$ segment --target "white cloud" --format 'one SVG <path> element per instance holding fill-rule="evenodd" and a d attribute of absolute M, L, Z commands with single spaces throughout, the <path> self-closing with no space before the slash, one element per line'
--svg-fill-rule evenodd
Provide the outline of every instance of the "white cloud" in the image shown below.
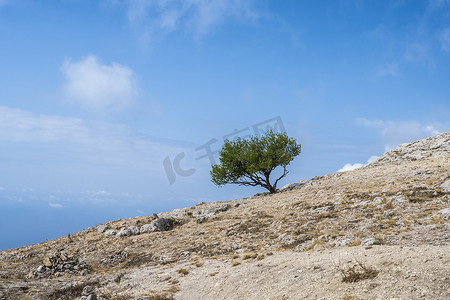
<path fill-rule="evenodd" d="M 375 128 L 380 130 L 380 134 L 385 144 L 385 151 L 390 150 L 394 148 L 401 143 L 412 142 L 416 140 L 426 138 L 435 135 L 439 134 L 440 132 L 435 126 L 430 124 L 424 125 L 416 121 L 394 121 L 372 120 L 368 120 L 363 118 L 359 118 L 355 121 L 359 124 L 368 127 Z"/>
<path fill-rule="evenodd" d="M 378 74 L 381 76 L 391 76 L 395 77 L 399 76 L 400 72 L 399 69 L 398 64 L 394 63 L 390 63 L 384 65 L 378 69 Z"/>
<path fill-rule="evenodd" d="M 111 140 L 111 133 L 114 133 L 115 138 L 121 135 L 127 135 L 127 129 L 123 126 L 88 121 L 76 118 L 72 118 L 50 115 L 41 115 L 18 109 L 0 106 L 0 141 L 25 142 L 69 142 L 85 144 L 109 136 L 108 139 Z"/>
<path fill-rule="evenodd" d="M 429 46 L 426 42 L 417 42 L 407 46 L 405 55 L 404 56 L 405 60 L 408 61 L 419 63 L 423 63 L 428 61 L 430 56 L 429 51 L 430 53 Z"/>
<path fill-rule="evenodd" d="M 136 27 L 144 27 L 147 34 L 151 35 L 160 32 L 171 32 L 177 30 L 183 30 L 192 33 L 197 37 L 205 35 L 211 32 L 213 28 L 231 18 L 242 20 L 255 20 L 260 17 L 256 12 L 253 6 L 253 1 L 230 0 L 226 1 L 222 0 L 158 0 L 154 1 L 150 0 L 127 0 L 128 10 L 127 12 L 128 18 L 132 25 Z"/>
<path fill-rule="evenodd" d="M 53 208 L 63 208 L 63 205 L 59 203 L 48 203 L 49 206 Z"/>
<path fill-rule="evenodd" d="M 346 164 L 340 169 L 336 172 L 342 172 L 354 170 L 365 166 L 373 162 L 377 159 L 378 159 L 378 156 L 373 155 L 368 159 L 366 164 L 358 163 L 352 164 L 348 163 Z"/>
<path fill-rule="evenodd" d="M 441 9 L 450 4 L 450 0 L 429 0 L 428 7 L 428 9 L 434 11 L 432 10 L 437 10 Z"/>
<path fill-rule="evenodd" d="M 152 164 L 156 169 L 161 167 L 164 157 L 186 149 L 188 143 L 150 137 L 134 132 L 126 126 L 100 122 L 87 121 L 82 119 L 57 116 L 36 114 L 23 110 L 0 106 L 0 142 L 13 142 L 19 147 L 19 143 L 38 144 L 51 148 L 53 152 L 81 159 L 85 162 L 103 162 L 116 165 L 135 163 L 142 166 Z"/>
<path fill-rule="evenodd" d="M 138 94 L 136 80 L 136 76 L 132 69 L 114 62 L 109 65 L 103 63 L 96 57 L 91 54 L 77 61 L 66 60 L 62 66 L 61 70 L 65 77 L 65 81 L 63 89 L 66 98 L 86 109 L 113 111 L 119 111 L 130 106 L 133 102 Z"/>
<path fill-rule="evenodd" d="M 441 45 L 442 50 L 450 53 L 450 28 L 448 28 L 441 33 L 439 38 Z"/>

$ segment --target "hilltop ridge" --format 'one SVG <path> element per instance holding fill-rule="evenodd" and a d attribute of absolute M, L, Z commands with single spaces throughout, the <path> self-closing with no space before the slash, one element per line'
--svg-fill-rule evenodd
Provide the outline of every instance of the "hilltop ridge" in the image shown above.
<path fill-rule="evenodd" d="M 450 298 L 450 207 L 450 133 L 444 133 L 429 138 L 398 146 L 367 166 L 356 170 L 330 174 L 287 185 L 276 194 L 260 194 L 249 198 L 220 202 L 206 203 L 161 214 L 114 221 L 65 237 L 43 243 L 0 252 L 0 299 L 81 299 L 83 287 L 89 286 L 103 299 L 387 299 L 441 299 Z M 355 275 L 355 282 L 341 282 L 349 274 Z"/>

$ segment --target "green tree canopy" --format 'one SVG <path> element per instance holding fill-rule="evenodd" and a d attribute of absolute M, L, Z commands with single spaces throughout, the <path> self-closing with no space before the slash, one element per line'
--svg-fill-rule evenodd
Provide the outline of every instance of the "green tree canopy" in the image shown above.
<path fill-rule="evenodd" d="M 295 139 L 289 137 L 284 133 L 276 133 L 269 131 L 262 137 L 252 136 L 247 139 L 238 138 L 234 140 L 226 140 L 220 152 L 220 163 L 213 166 L 210 173 L 212 182 L 218 186 L 222 186 L 226 184 L 237 184 L 247 186 L 261 186 L 267 189 L 271 193 L 276 192 L 276 187 L 278 182 L 288 174 L 287 167 L 290 163 L 301 151 L 301 145 L 296 143 Z M 282 167 L 283 171 L 282 175 L 271 185 L 270 178 L 271 173 L 278 167 Z"/>

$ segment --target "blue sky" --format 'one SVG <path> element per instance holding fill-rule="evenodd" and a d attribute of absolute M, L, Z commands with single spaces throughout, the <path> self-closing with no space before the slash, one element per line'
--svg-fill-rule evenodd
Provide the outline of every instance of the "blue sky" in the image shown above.
<path fill-rule="evenodd" d="M 347 1 L 129 0 L 60 0 L 44 1 L 22 0 L 0 0 L 0 250 L 55 238 L 113 219 L 145 215 L 193 205 L 202 201 L 225 200 L 249 196 L 263 189 L 234 186 L 216 188 L 209 180 L 210 161 L 203 146 L 210 145 L 211 152 L 219 150 L 224 137 L 238 131 L 240 136 L 255 134 L 254 126 L 283 128 L 302 145 L 302 153 L 290 166 L 290 172 L 280 185 L 363 165 L 400 143 L 408 142 L 450 130 L 450 1 Z"/>

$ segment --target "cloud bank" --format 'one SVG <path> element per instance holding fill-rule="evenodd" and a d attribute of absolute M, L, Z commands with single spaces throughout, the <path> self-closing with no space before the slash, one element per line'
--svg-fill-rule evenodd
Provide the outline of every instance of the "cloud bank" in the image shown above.
<path fill-rule="evenodd" d="M 229 19 L 247 21 L 257 20 L 259 16 L 254 7 L 254 1 L 228 0 L 229 1 L 217 0 L 158 0 L 154 1 L 150 0 L 131 0 L 126 1 L 127 7 L 127 16 L 131 24 L 135 27 L 143 28 L 147 35 L 150 35 L 162 32 L 169 33 L 178 30 L 188 32 L 198 37 L 204 36 L 209 33 L 217 26 Z"/>
<path fill-rule="evenodd" d="M 351 164 L 349 163 L 345 164 L 342 168 L 337 171 L 338 172 L 342 172 L 354 170 L 365 166 L 371 163 L 377 159 L 378 159 L 378 156 L 374 156 L 376 155 L 372 156 L 368 159 L 366 164 L 358 163 Z"/>
<path fill-rule="evenodd" d="M 440 34 L 439 41 L 440 41 L 442 50 L 446 52 L 450 53 L 450 28 L 449 28 L 445 30 Z"/>
<path fill-rule="evenodd" d="M 357 118 L 356 120 L 357 124 L 367 127 L 378 129 L 380 130 L 380 134 L 385 144 L 385 151 L 392 150 L 398 145 L 402 143 L 411 142 L 421 139 L 429 137 L 441 133 L 434 125 L 429 124 L 425 125 L 420 123 L 416 121 L 393 121 L 373 120 L 369 120 L 362 118 Z"/>
<path fill-rule="evenodd" d="M 131 106 L 138 94 L 136 79 L 136 75 L 133 70 L 126 66 L 114 62 L 109 65 L 103 63 L 95 56 L 89 55 L 77 61 L 66 60 L 61 69 L 65 79 L 63 87 L 64 96 L 72 102 L 88 110 L 115 111 L 119 111 Z"/>

